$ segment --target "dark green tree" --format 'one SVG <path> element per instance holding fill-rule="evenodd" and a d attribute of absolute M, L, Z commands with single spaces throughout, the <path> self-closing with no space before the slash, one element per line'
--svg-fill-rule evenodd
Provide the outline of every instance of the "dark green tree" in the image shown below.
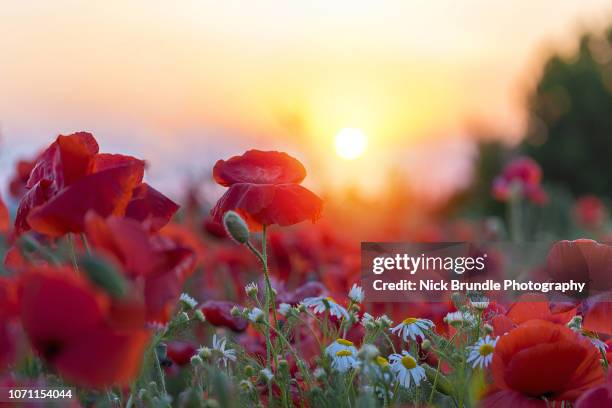
<path fill-rule="evenodd" d="M 597 36 L 591 34 L 583 35 L 578 48 L 574 55 L 568 58 L 564 58 L 558 55 L 552 56 L 545 65 L 539 82 L 529 96 L 528 105 L 530 118 L 528 133 L 520 149 L 536 160 L 542 167 L 545 179 L 549 182 L 567 187 L 575 195 L 593 193 L 607 197 L 612 197 L 612 26 L 605 35 Z"/>

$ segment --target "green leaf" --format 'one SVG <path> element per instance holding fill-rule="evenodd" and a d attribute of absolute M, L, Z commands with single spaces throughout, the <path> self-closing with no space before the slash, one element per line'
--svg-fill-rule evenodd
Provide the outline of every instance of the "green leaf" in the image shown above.
<path fill-rule="evenodd" d="M 78 263 L 80 269 L 87 275 L 91 282 L 105 291 L 110 295 L 114 297 L 120 297 L 125 295 L 127 287 L 126 281 L 121 272 L 117 270 L 113 264 L 102 258 L 92 255 L 86 255 L 81 257 Z"/>

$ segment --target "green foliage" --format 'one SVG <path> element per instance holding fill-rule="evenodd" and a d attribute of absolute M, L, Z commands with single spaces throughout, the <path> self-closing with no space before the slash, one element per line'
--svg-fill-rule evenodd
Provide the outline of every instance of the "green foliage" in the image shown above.
<path fill-rule="evenodd" d="M 549 181 L 567 186 L 571 192 L 577 195 L 588 193 L 594 193 L 601 196 L 612 197 L 612 180 L 609 176 L 612 135 L 612 26 L 604 36 L 584 35 L 581 39 L 579 48 L 575 54 L 569 58 L 564 58 L 558 55 L 552 56 L 545 65 L 539 82 L 529 97 L 529 109 L 530 119 L 528 135 L 521 147 L 524 152 L 535 159 L 542 167 L 545 178 Z"/>

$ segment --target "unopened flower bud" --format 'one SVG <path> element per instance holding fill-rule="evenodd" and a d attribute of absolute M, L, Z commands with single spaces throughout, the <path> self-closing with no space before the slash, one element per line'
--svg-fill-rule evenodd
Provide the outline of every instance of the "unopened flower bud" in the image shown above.
<path fill-rule="evenodd" d="M 207 408 L 220 408 L 220 405 L 218 401 L 214 399 L 209 399 L 204 402 L 204 407 Z"/>
<path fill-rule="evenodd" d="M 250 236 L 249 233 L 248 225 L 240 215 L 234 211 L 227 211 L 223 217 L 223 224 L 229 236 L 239 244 L 246 244 L 248 241 Z"/>
<path fill-rule="evenodd" d="M 205 359 L 209 359 L 212 355 L 212 349 L 211 349 L 207 347 L 201 347 L 198 351 L 198 356 L 201 358 Z"/>
<path fill-rule="evenodd" d="M 246 365 L 244 369 L 244 374 L 248 377 L 250 377 L 254 375 L 255 374 L 255 370 L 254 369 L 251 365 Z"/>
<path fill-rule="evenodd" d="M 231 316 L 235 318 L 240 317 L 242 316 L 242 312 L 237 306 L 233 306 L 231 310 L 230 311 Z"/>
<path fill-rule="evenodd" d="M 289 371 L 289 364 L 287 360 L 283 359 L 282 359 L 278 361 L 279 370 L 284 373 L 288 373 Z"/>
<path fill-rule="evenodd" d="M 463 305 L 464 300 L 463 295 L 459 292 L 453 292 L 451 296 L 451 300 L 454 306 L 458 309 Z"/>
<path fill-rule="evenodd" d="M 190 362 L 192 366 L 196 367 L 203 366 L 204 363 L 202 359 L 199 355 L 195 355 L 191 357 Z"/>
<path fill-rule="evenodd" d="M 421 345 L 421 349 L 425 351 L 426 351 L 430 350 L 432 345 L 430 340 L 426 339 L 422 341 Z"/>
<path fill-rule="evenodd" d="M 324 369 L 320 367 L 319 367 L 314 370 L 313 374 L 316 379 L 319 380 L 326 378 L 326 373 Z"/>
<path fill-rule="evenodd" d="M 252 282 L 245 286 L 245 292 L 247 295 L 248 296 L 255 299 L 258 293 L 258 286 L 256 283 Z"/>
<path fill-rule="evenodd" d="M 363 344 L 361 348 L 357 353 L 358 357 L 362 359 L 363 360 L 372 360 L 378 356 L 379 355 L 379 351 L 377 347 L 375 345 L 371 344 Z"/>
<path fill-rule="evenodd" d="M 489 334 L 493 333 L 494 329 L 491 325 L 486 323 L 486 324 L 483 325 L 483 330 L 485 334 Z"/>

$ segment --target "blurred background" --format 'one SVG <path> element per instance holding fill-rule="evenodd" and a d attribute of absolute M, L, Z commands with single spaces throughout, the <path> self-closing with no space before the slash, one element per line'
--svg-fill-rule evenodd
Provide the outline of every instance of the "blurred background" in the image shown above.
<path fill-rule="evenodd" d="M 0 7 L 0 184 L 5 197 L 19 159 L 31 159 L 57 135 L 83 130 L 93 132 L 104 151 L 132 154 L 149 161 L 147 180 L 176 200 L 185 202 L 187 196 L 212 204 L 223 191 L 210 181 L 210 170 L 215 161 L 254 148 L 286 151 L 301 159 L 310 173 L 304 183 L 326 199 L 326 221 L 344 225 L 357 219 L 367 239 L 376 240 L 375 230 L 386 239 L 429 239 L 438 236 L 437 220 L 458 220 L 451 227 L 462 231 L 464 221 L 504 215 L 505 206 L 491 197 L 492 180 L 514 156 L 529 155 L 541 166 L 547 199 L 546 207 L 533 209 L 530 223 L 546 223 L 532 230 L 572 235 L 566 220 L 578 198 L 593 194 L 605 207 L 612 194 L 610 156 L 612 152 L 612 3 L 600 0 L 483 1 L 267 1 L 255 2 L 186 0 L 179 2 L 109 1 L 96 4 L 62 0 L 5 2 Z"/>

